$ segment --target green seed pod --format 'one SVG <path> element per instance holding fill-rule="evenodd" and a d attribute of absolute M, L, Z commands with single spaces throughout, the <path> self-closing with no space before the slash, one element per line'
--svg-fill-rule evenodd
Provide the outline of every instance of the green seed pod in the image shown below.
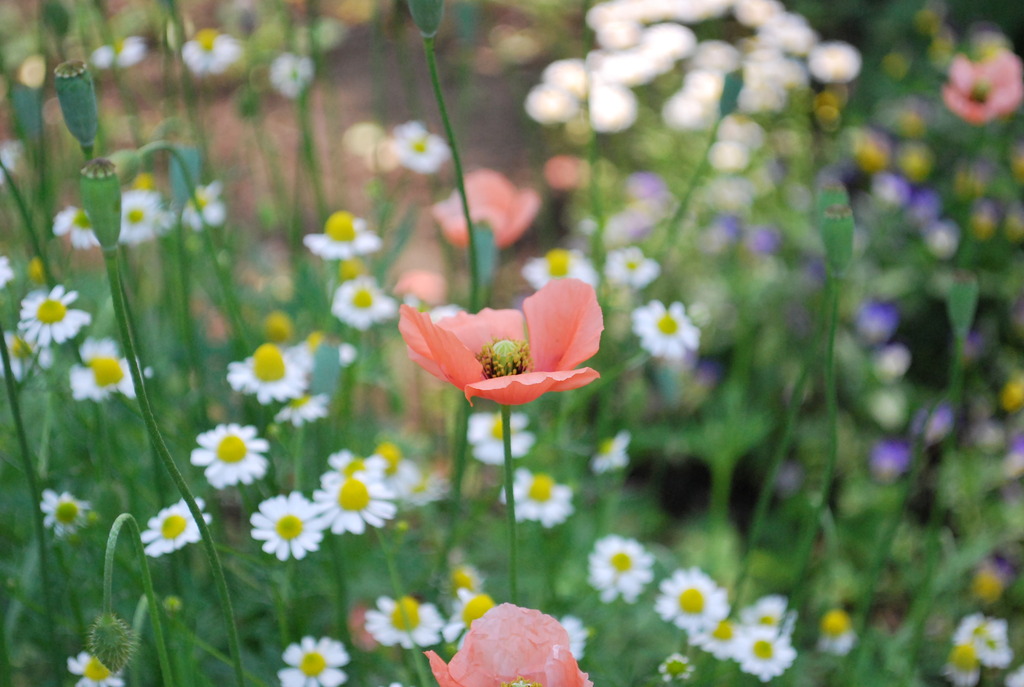
<path fill-rule="evenodd" d="M 56 67 L 55 71 L 57 96 L 67 128 L 77 140 L 87 155 L 91 154 L 98 126 L 97 104 L 92 77 L 84 62 L 75 60 L 62 63 Z"/>
<path fill-rule="evenodd" d="M 115 164 L 107 159 L 99 158 L 89 161 L 82 169 L 80 175 L 80 188 L 83 208 L 89 218 L 99 242 L 105 251 L 115 250 L 118 244 L 121 222 L 121 196 L 120 183 Z"/>
<path fill-rule="evenodd" d="M 838 205 L 850 206 L 849 196 L 845 186 L 837 181 L 827 181 L 820 188 L 817 195 L 816 204 L 816 213 L 819 228 L 822 224 L 825 212 L 830 206 Z"/>
<path fill-rule="evenodd" d="M 956 274 L 947 297 L 947 312 L 954 334 L 958 341 L 962 342 L 966 340 L 974 320 L 978 298 L 979 290 L 976 278 L 970 273 L 963 272 Z"/>
<path fill-rule="evenodd" d="M 832 205 L 825 210 L 822 219 L 821 230 L 829 271 L 835 276 L 840 277 L 844 274 L 852 259 L 853 247 L 854 222 L 851 209 L 846 205 Z"/>
<path fill-rule="evenodd" d="M 87 648 L 90 654 L 96 658 L 108 669 L 113 673 L 120 671 L 128 664 L 137 649 L 138 643 L 136 635 L 126 621 L 111 613 L 107 613 L 100 616 L 94 621 L 89 630 L 87 642 Z"/>
<path fill-rule="evenodd" d="M 444 7 L 443 0 L 407 0 L 413 20 L 425 38 L 430 38 L 436 35 L 442 20 Z"/>

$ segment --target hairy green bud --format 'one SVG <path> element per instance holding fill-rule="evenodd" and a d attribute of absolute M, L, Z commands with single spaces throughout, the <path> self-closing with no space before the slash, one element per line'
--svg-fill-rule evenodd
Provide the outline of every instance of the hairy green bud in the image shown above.
<path fill-rule="evenodd" d="M 90 627 L 87 640 L 87 648 L 90 654 L 96 658 L 113 673 L 120 671 L 127 665 L 133 656 L 138 646 L 137 636 L 128 623 L 113 613 L 105 613 L 97 618 Z"/>

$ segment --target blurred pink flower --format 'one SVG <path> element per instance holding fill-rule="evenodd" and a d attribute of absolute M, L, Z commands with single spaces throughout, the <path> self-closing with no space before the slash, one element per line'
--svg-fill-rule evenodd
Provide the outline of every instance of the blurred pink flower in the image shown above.
<path fill-rule="evenodd" d="M 949 72 L 949 81 L 943 88 L 942 94 L 944 102 L 951 111 L 969 123 L 979 126 L 998 117 L 1009 115 L 1016 110 L 1024 99 L 1024 72 L 1020 58 L 1009 50 L 1005 50 L 980 62 L 973 62 L 961 53 L 954 57 Z"/>
<path fill-rule="evenodd" d="M 394 287 L 394 293 L 399 296 L 411 295 L 423 303 L 433 306 L 444 304 L 447 299 L 447 283 L 445 277 L 439 273 L 427 270 L 414 270 L 404 271 Z"/>
<path fill-rule="evenodd" d="M 521 680 L 546 687 L 593 687 L 586 673 L 581 672 L 569 648 L 569 635 L 557 620 L 536 610 L 522 608 L 511 604 L 502 604 L 491 609 L 479 619 L 473 621 L 462 647 L 447 665 L 433 650 L 426 652 L 433 673 L 441 687 L 493 687 Z"/>
<path fill-rule="evenodd" d="M 504 175 L 492 170 L 482 169 L 466 174 L 465 185 L 471 217 L 474 223 L 486 222 L 494 233 L 496 245 L 500 248 L 505 248 L 519 239 L 534 219 L 540 207 L 541 199 L 538 193 L 531 189 L 518 190 Z M 460 198 L 457 189 L 446 200 L 436 203 L 432 208 L 432 213 L 449 242 L 457 246 L 468 246 L 468 235 Z"/>

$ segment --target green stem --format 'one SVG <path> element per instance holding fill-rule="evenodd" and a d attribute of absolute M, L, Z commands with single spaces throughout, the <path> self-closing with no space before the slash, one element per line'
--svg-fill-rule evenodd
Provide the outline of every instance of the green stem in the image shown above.
<path fill-rule="evenodd" d="M 671 250 L 680 232 L 679 227 L 686 216 L 699 183 L 710 167 L 709 154 L 712 147 L 716 141 L 719 128 L 722 120 L 717 118 L 712 128 L 704 151 L 682 198 L 674 213 L 665 225 L 658 251 L 654 251 L 654 255 L 666 255 L 667 251 Z"/>
<path fill-rule="evenodd" d="M 504 454 L 504 487 L 507 507 L 506 511 L 508 535 L 509 561 L 509 579 L 510 599 L 513 604 L 518 604 L 518 586 L 517 582 L 518 568 L 518 552 L 517 529 L 515 513 L 515 501 L 513 485 L 514 476 L 512 463 L 513 459 L 511 445 L 511 405 L 501 405 L 501 413 Z"/>
<path fill-rule="evenodd" d="M 347 646 L 351 646 L 351 641 L 348 620 L 348 596 L 347 577 L 348 573 L 345 568 L 345 555 L 342 549 L 343 543 L 342 536 L 334 536 L 331 548 L 331 556 L 334 569 L 335 601 L 336 620 L 340 637 Z"/>
<path fill-rule="evenodd" d="M 384 554 L 393 594 L 405 627 L 411 627 L 410 620 L 402 603 L 403 594 L 401 581 L 396 564 L 393 548 L 385 541 L 384 536 L 380 528 L 374 528 L 381 548 Z M 429 679 L 424 654 L 419 651 L 413 651 L 413 660 L 419 681 L 420 687 L 427 687 L 432 683 Z"/>
<path fill-rule="evenodd" d="M 164 684 L 169 687 L 174 684 L 166 641 L 164 636 L 160 610 L 154 590 L 150 571 L 146 557 L 137 521 L 130 513 L 123 513 L 115 519 L 108 536 L 104 562 L 103 613 L 108 616 L 113 614 L 112 603 L 112 592 L 114 557 L 119 534 L 122 527 L 127 523 L 132 533 L 131 539 L 142 574 L 142 580 L 145 596 L 151 610 L 152 624 L 159 662 Z"/>
<path fill-rule="evenodd" d="M 13 687 L 13 672 L 8 650 L 6 634 L 6 624 L 4 620 L 7 614 L 3 614 L 4 618 L 0 618 L 0 687 Z"/>
<path fill-rule="evenodd" d="M 302 154 L 310 184 L 312 186 L 319 222 L 325 221 L 328 213 L 328 207 L 323 182 L 323 176 L 320 172 L 316 152 L 315 141 L 310 104 L 312 86 L 303 91 L 297 100 L 297 106 L 300 129 Z M 296 251 L 301 241 L 301 224 L 297 235 L 293 235 L 292 241 Z"/>
<path fill-rule="evenodd" d="M 470 276 L 470 289 L 469 308 L 472 313 L 478 311 L 482 304 L 480 300 L 480 279 L 474 229 L 465 188 L 463 170 L 457 144 L 445 104 L 437 68 L 435 50 L 435 38 L 424 36 L 423 41 L 434 93 L 451 150 L 457 188 L 459 193 L 468 236 L 468 245 Z"/>
<path fill-rule="evenodd" d="M 17 184 L 11 175 L 9 170 L 0 159 L 0 172 L 3 176 L 14 200 L 33 251 L 40 260 L 46 280 L 51 287 L 55 285 L 52 270 L 40 239 L 35 230 L 35 225 L 23 195 L 21 193 Z"/>
<path fill-rule="evenodd" d="M 450 524 L 446 535 L 444 547 L 439 551 L 436 569 L 447 571 L 450 554 L 457 542 L 462 520 L 462 486 L 465 473 L 468 444 L 469 405 L 460 398 L 459 409 L 455 425 L 454 461 L 449 505 L 450 511 Z"/>
<path fill-rule="evenodd" d="M 244 678 L 241 661 L 241 654 L 237 628 L 234 621 L 232 604 L 226 581 L 222 564 L 216 550 L 212 535 L 203 514 L 182 475 L 178 469 L 165 443 L 152 408 L 133 341 L 128 327 L 127 300 L 120 276 L 119 253 L 115 250 L 103 252 L 117 322 L 123 346 L 147 432 L 162 464 L 171 477 L 179 493 L 186 504 L 200 531 L 201 543 L 211 568 L 221 608 L 234 669 L 235 681 L 238 687 L 244 687 Z"/>

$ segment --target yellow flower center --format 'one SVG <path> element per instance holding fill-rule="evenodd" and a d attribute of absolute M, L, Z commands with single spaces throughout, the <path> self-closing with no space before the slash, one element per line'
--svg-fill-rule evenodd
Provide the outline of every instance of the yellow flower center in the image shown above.
<path fill-rule="evenodd" d="M 346 211 L 338 211 L 330 215 L 325 224 L 324 233 L 334 241 L 346 243 L 351 242 L 356 238 L 355 217 L 350 213 Z"/>
<path fill-rule="evenodd" d="M 233 435 L 228 435 L 221 440 L 217 448 L 216 453 L 218 460 L 225 463 L 236 463 L 242 460 L 246 456 L 248 451 L 245 442 L 237 436 Z"/>
<path fill-rule="evenodd" d="M 14 335 L 10 352 L 15 358 L 24 359 L 32 358 L 33 352 L 32 346 L 19 336 L 15 336 Z"/>
<path fill-rule="evenodd" d="M 948 662 L 958 670 L 964 672 L 970 672 L 976 669 L 979 663 L 975 647 L 969 643 L 954 646 L 949 655 Z"/>
<path fill-rule="evenodd" d="M 98 659 L 91 656 L 83 671 L 83 677 L 95 682 L 99 682 L 105 680 L 111 676 L 110 670 Z"/>
<path fill-rule="evenodd" d="M 564 249 L 553 249 L 546 254 L 546 259 L 548 263 L 548 270 L 551 277 L 565 277 L 569 272 L 571 259 L 571 255 L 569 251 Z"/>
<path fill-rule="evenodd" d="M 773 656 L 773 645 L 768 640 L 759 640 L 754 643 L 752 649 L 754 655 L 759 658 L 765 660 L 771 659 Z"/>
<path fill-rule="evenodd" d="M 675 334 L 679 330 L 679 325 L 675 318 L 674 318 L 668 313 L 666 313 L 658 320 L 657 325 L 658 329 L 664 334 L 669 335 Z"/>
<path fill-rule="evenodd" d="M 257 348 L 253 356 L 253 368 L 255 376 L 261 381 L 270 382 L 282 379 L 285 375 L 285 362 L 282 353 L 276 345 L 270 343 L 266 343 Z"/>
<path fill-rule="evenodd" d="M 553 488 L 555 484 L 554 480 L 546 474 L 541 473 L 534 476 L 528 493 L 531 500 L 542 502 L 548 501 L 551 497 Z"/>
<path fill-rule="evenodd" d="M 307 349 L 312 353 L 315 353 L 324 340 L 325 336 L 323 332 L 318 331 L 314 331 L 307 337 L 306 342 Z"/>
<path fill-rule="evenodd" d="M 503 427 L 502 420 L 500 414 L 497 414 L 492 425 L 491 430 L 491 434 L 494 439 L 499 440 L 503 439 Z"/>
<path fill-rule="evenodd" d="M 416 628 L 420 624 L 419 611 L 419 603 L 413 598 L 409 596 L 403 596 L 398 601 L 391 615 L 391 621 L 393 626 L 400 631 L 409 631 Z"/>
<path fill-rule="evenodd" d="M 129 222 L 133 224 L 137 224 L 141 222 L 145 219 L 145 212 L 138 208 L 133 208 L 128 213 L 128 218 Z"/>
<path fill-rule="evenodd" d="M 155 190 L 156 186 L 154 177 L 151 173 L 143 172 L 137 175 L 132 187 L 133 189 L 144 190 Z"/>
<path fill-rule="evenodd" d="M 459 567 L 452 574 L 452 583 L 455 589 L 473 589 L 475 585 L 472 574 L 465 567 Z"/>
<path fill-rule="evenodd" d="M 320 675 L 325 669 L 327 664 L 325 658 L 318 652 L 315 651 L 304 654 L 300 663 L 299 668 L 302 673 L 308 677 L 314 677 Z"/>
<path fill-rule="evenodd" d="M 72 224 L 81 229 L 91 229 L 91 223 L 87 215 L 83 209 L 78 209 L 75 214 L 72 220 Z"/>
<path fill-rule="evenodd" d="M 833 609 L 826 613 L 821 620 L 821 630 L 823 634 L 832 637 L 838 637 L 843 635 L 851 629 L 851 620 L 848 614 L 844 611 L 840 609 Z"/>
<path fill-rule="evenodd" d="M 209 202 L 205 189 L 200 188 L 195 191 L 195 196 L 196 204 L 199 210 L 203 210 L 207 206 Z"/>
<path fill-rule="evenodd" d="M 375 301 L 372 293 L 369 289 L 361 288 L 356 291 L 352 298 L 352 305 L 358 308 L 363 309 L 371 307 Z"/>
<path fill-rule="evenodd" d="M 386 469 L 386 474 L 390 475 L 394 475 L 397 471 L 402 459 L 402 451 L 397 445 L 390 441 L 380 442 L 373 453 L 382 457 L 387 461 L 388 465 Z"/>
<path fill-rule="evenodd" d="M 187 526 L 187 520 L 182 516 L 177 514 L 173 514 L 166 517 L 161 526 L 161 536 L 165 539 L 171 540 L 175 539 L 183 533 Z"/>
<path fill-rule="evenodd" d="M 714 638 L 720 641 L 727 641 L 733 638 L 733 632 L 732 623 L 727 620 L 721 620 L 718 624 L 712 634 Z"/>
<path fill-rule="evenodd" d="M 57 521 L 65 525 L 73 523 L 78 516 L 79 512 L 79 506 L 73 501 L 62 501 L 57 506 L 54 512 L 55 517 Z"/>
<path fill-rule="evenodd" d="M 601 441 L 598 448 L 598 453 L 605 455 L 610 454 L 614 447 L 614 438 L 608 438 Z"/>
<path fill-rule="evenodd" d="M 285 313 L 281 311 L 273 311 L 264 319 L 264 331 L 267 341 L 274 343 L 282 343 L 291 339 L 294 333 L 294 328 L 290 317 Z"/>
<path fill-rule="evenodd" d="M 631 272 L 636 270 L 640 266 L 640 262 L 638 260 L 632 259 L 626 261 L 625 266 L 627 270 Z"/>
<path fill-rule="evenodd" d="M 684 590 L 679 596 L 677 600 L 682 611 L 689 614 L 697 614 L 703 611 L 705 602 L 703 595 L 700 591 L 694 588 Z"/>
<path fill-rule="evenodd" d="M 343 510 L 352 511 L 360 511 L 366 508 L 369 504 L 371 499 L 368 488 L 361 480 L 350 478 L 345 481 L 339 491 L 338 500 L 338 504 Z"/>
<path fill-rule="evenodd" d="M 411 148 L 416 152 L 421 154 L 427 152 L 428 144 L 427 138 L 425 136 L 413 142 Z"/>
<path fill-rule="evenodd" d="M 62 321 L 67 313 L 67 309 L 65 305 L 59 301 L 51 299 L 45 299 L 39 306 L 37 310 L 37 319 L 44 324 L 53 324 Z"/>
<path fill-rule="evenodd" d="M 278 520 L 275 526 L 275 530 L 282 539 L 291 540 L 297 537 L 303 532 L 304 526 L 302 521 L 298 516 L 288 514 Z"/>
<path fill-rule="evenodd" d="M 123 50 L 125 41 L 122 39 L 118 39 L 113 42 L 113 50 L 116 55 L 120 55 Z"/>
<path fill-rule="evenodd" d="M 466 603 L 462 612 L 462 619 L 468 628 L 474 620 L 480 618 L 496 604 L 489 594 L 479 594 Z"/>
<path fill-rule="evenodd" d="M 195 39 L 204 51 L 208 52 L 212 51 L 216 40 L 220 35 L 218 31 L 214 29 L 207 28 L 201 30 L 196 34 Z"/>
<path fill-rule="evenodd" d="M 31 258 L 28 264 L 28 275 L 31 281 L 38 284 L 42 284 L 45 283 L 46 279 L 42 261 L 38 256 Z"/>
<path fill-rule="evenodd" d="M 311 399 L 310 395 L 306 394 L 298 398 L 291 400 L 288 404 L 290 408 L 296 409 L 300 408 L 308 404 Z"/>
<path fill-rule="evenodd" d="M 542 683 L 532 682 L 518 675 L 514 681 L 501 683 L 499 687 L 543 687 Z"/>
<path fill-rule="evenodd" d="M 984 602 L 991 603 L 999 599 L 1004 589 L 1004 584 L 1002 578 L 992 570 L 987 568 L 979 571 L 973 579 L 971 588 L 972 594 Z"/>
<path fill-rule="evenodd" d="M 339 264 L 339 277 L 342 282 L 351 280 L 366 273 L 366 267 L 362 260 L 358 258 L 350 258 L 341 261 Z"/>
<path fill-rule="evenodd" d="M 362 458 L 357 457 L 353 457 L 343 469 L 342 472 L 345 476 L 351 478 L 358 472 L 366 469 L 365 462 Z"/>
<path fill-rule="evenodd" d="M 98 357 L 91 360 L 89 364 L 94 376 L 95 383 L 100 387 L 104 387 L 114 385 L 120 382 L 124 378 L 124 373 L 119 362 L 116 358 L 108 357 Z"/>
<path fill-rule="evenodd" d="M 769 626 L 774 626 L 779 620 L 774 616 L 766 614 L 759 619 L 759 624 Z"/>
<path fill-rule="evenodd" d="M 626 572 L 632 568 L 632 561 L 630 556 L 623 552 L 618 552 L 611 557 L 610 561 L 613 568 L 620 572 Z"/>

